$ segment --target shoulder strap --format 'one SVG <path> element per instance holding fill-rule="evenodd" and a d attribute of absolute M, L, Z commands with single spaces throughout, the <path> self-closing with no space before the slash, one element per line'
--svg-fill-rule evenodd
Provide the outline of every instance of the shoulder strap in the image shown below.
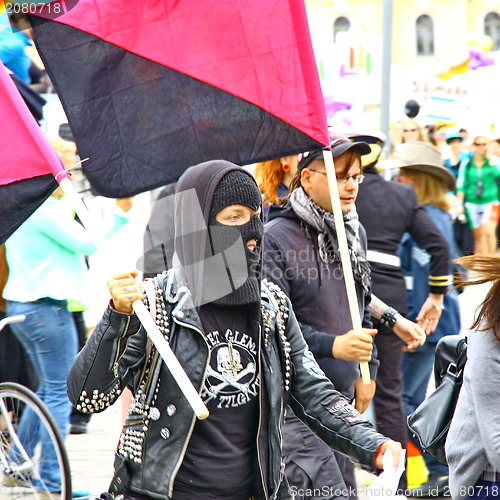
<path fill-rule="evenodd" d="M 441 338 L 436 345 L 435 353 L 434 370 L 435 383 L 436 387 L 440 385 L 444 377 L 445 377 L 449 371 L 453 376 L 460 375 L 465 365 L 467 357 L 467 343 L 465 338 L 459 335 L 448 335 Z"/>
<path fill-rule="evenodd" d="M 143 281 L 142 286 L 146 295 L 148 300 L 149 308 L 150 313 L 153 320 L 156 321 L 156 297 L 154 284 L 153 280 L 147 279 Z M 152 342 L 151 337 L 147 336 L 146 350 L 146 354 L 144 367 L 141 374 L 140 380 L 142 381 L 146 370 L 148 360 L 150 356 L 152 348 Z"/>
<path fill-rule="evenodd" d="M 290 390 L 292 369 L 290 343 L 287 338 L 286 333 L 286 329 L 289 313 L 286 296 L 284 292 L 275 284 L 264 279 L 262 285 L 266 287 L 270 301 L 277 311 L 276 320 L 276 324 L 277 332 L 281 346 L 282 356 L 282 360 L 284 379 L 283 384 L 286 391 Z M 269 316 L 264 314 L 264 328 L 265 332 L 264 343 L 267 348 L 267 336 L 271 329 L 271 325 L 265 322 L 270 320 Z"/>
<path fill-rule="evenodd" d="M 145 279 L 142 284 L 144 291 L 148 299 L 150 313 L 153 319 L 156 320 L 156 298 L 154 284 L 153 280 Z"/>
<path fill-rule="evenodd" d="M 457 347 L 457 371 L 461 372 L 464 368 L 467 360 L 467 338 L 464 338 L 462 342 L 461 341 Z"/>

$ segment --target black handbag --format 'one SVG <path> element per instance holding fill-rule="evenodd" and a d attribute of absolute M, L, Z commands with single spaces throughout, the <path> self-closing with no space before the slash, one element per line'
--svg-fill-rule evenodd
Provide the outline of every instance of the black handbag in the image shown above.
<path fill-rule="evenodd" d="M 467 343 L 466 338 L 458 335 L 448 335 L 439 340 L 436 346 L 434 369 L 436 388 L 417 408 L 407 419 L 408 426 L 413 435 L 419 442 L 423 451 L 442 464 L 447 464 L 444 446 L 459 395 L 463 379 L 463 370 L 467 357 Z"/>

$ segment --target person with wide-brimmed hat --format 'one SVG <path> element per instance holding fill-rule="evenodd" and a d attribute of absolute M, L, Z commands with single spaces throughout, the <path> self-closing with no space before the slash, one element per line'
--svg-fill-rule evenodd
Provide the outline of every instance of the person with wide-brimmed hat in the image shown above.
<path fill-rule="evenodd" d="M 455 190 L 455 176 L 447 169 L 443 165 L 441 154 L 437 148 L 431 144 L 419 141 L 413 141 L 400 146 L 397 153 L 394 166 L 400 167 L 400 175 L 406 175 L 410 171 L 414 173 L 420 172 L 432 175 L 432 178 L 424 177 L 429 182 L 439 181 L 439 191 L 442 191 L 444 197 L 450 191 Z M 415 186 L 415 182 L 410 184 Z"/>
<path fill-rule="evenodd" d="M 365 179 L 359 190 L 356 206 L 360 221 L 366 230 L 368 242 L 368 258 L 370 262 L 373 293 L 406 317 L 408 310 L 406 287 L 400 259 L 397 254 L 400 241 L 405 233 L 410 233 L 419 246 L 427 251 L 430 257 L 429 293 L 418 316 L 418 322 L 430 335 L 435 329 L 442 311 L 441 307 L 451 278 L 449 274 L 449 254 L 448 243 L 427 212 L 419 203 L 413 187 L 386 180 L 379 172 L 379 159 L 385 139 L 381 134 L 371 131 L 351 135 L 352 140 L 369 142 L 379 154 L 367 156 L 367 163 L 363 162 Z M 378 332 L 374 340 L 377 348 L 380 365 L 377 378 L 377 390 L 373 399 L 373 407 L 378 431 L 387 433 L 400 441 L 407 442 L 406 416 L 402 399 L 403 383 L 401 369 L 404 345 L 391 329 L 374 318 L 373 323 Z"/>
<path fill-rule="evenodd" d="M 447 241 L 450 248 L 449 257 L 450 264 L 458 255 L 454 243 L 452 220 L 448 211 L 451 206 L 449 192 L 454 190 L 455 176 L 443 165 L 440 152 L 432 145 L 420 142 L 409 142 L 400 149 L 398 157 L 399 169 L 397 181 L 414 187 L 419 202 L 428 213 Z M 425 398 L 434 362 L 436 344 L 444 335 L 457 334 L 461 331 L 458 292 L 450 289 L 444 298 L 442 313 L 436 328 L 428 337 L 426 344 L 414 350 L 405 350 L 402 369 L 404 380 L 403 400 L 407 416 L 413 412 Z M 422 249 L 409 234 L 404 234 L 399 253 L 406 280 L 408 293 L 408 318 L 414 320 L 429 294 L 429 254 Z M 434 491 L 445 492 L 448 486 L 448 468 L 428 455 L 423 454 L 429 474 L 428 480 L 425 484 L 407 492 L 408 496 L 427 496 Z M 418 446 L 418 442 L 409 434 L 409 438 Z"/>

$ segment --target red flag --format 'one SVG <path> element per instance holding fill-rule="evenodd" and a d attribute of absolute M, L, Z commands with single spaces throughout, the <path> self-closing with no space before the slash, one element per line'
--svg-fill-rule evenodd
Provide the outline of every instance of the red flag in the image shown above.
<path fill-rule="evenodd" d="M 36 16 L 29 16 L 35 31 L 35 42 L 51 79 L 61 99 L 81 156 L 90 158 L 83 169 L 95 190 L 104 196 L 119 197 L 128 196 L 175 181 L 187 167 L 205 160 L 223 158 L 241 165 L 329 145 L 325 113 L 303 0 L 219 0 L 215 2 L 195 2 L 184 0 L 147 0 L 141 3 L 110 0 L 81 0 L 73 2 L 64 1 L 46 4 Z"/>
<path fill-rule="evenodd" d="M 33 116 L 30 112 L 5 67 L 0 60 L 0 122 L 4 124 L 0 138 L 0 242 L 4 242 L 31 213 L 38 208 L 57 186 L 56 176 L 66 176 L 62 162 L 57 154 L 45 137 Z"/>

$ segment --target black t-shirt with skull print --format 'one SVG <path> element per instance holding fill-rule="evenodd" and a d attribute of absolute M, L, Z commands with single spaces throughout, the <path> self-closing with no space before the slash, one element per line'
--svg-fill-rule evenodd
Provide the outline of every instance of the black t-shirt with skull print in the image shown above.
<path fill-rule="evenodd" d="M 248 497 L 252 494 L 255 481 L 255 472 L 256 436 L 259 417 L 259 400 L 258 343 L 259 325 L 257 318 L 251 319 L 255 304 L 233 307 L 209 305 L 200 306 L 199 313 L 210 349 L 210 362 L 202 397 L 210 412 L 208 419 L 196 422 L 183 463 L 176 478 L 174 489 L 174 498 L 183 498 L 183 492 L 189 493 L 190 500 L 196 499 L 196 490 L 205 500 L 207 491 L 220 492 L 220 498 Z"/>

